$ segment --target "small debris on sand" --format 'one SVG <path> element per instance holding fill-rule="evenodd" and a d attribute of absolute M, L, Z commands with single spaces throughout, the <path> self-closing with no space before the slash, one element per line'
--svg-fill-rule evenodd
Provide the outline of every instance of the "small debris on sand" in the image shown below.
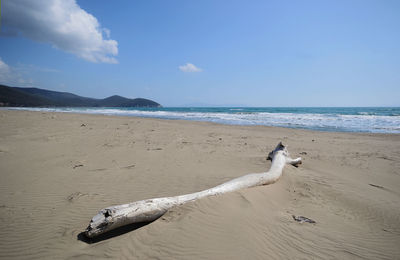
<path fill-rule="evenodd" d="M 303 216 L 298 216 L 292 215 L 293 219 L 298 222 L 302 223 L 306 222 L 307 223 L 315 223 L 317 222 L 313 220 Z"/>
<path fill-rule="evenodd" d="M 380 189 L 384 189 L 384 187 L 379 185 L 371 184 L 372 183 L 368 184 L 373 187 L 380 188 Z"/>
<path fill-rule="evenodd" d="M 121 168 L 123 169 L 130 169 L 135 167 L 135 164 L 131 164 L 133 165 L 129 165 L 127 166 Z"/>
<path fill-rule="evenodd" d="M 75 165 L 74 164 L 73 169 L 80 167 L 83 167 L 85 165 L 81 164 L 77 164 L 79 165 Z"/>
<path fill-rule="evenodd" d="M 86 195 L 81 193 L 81 192 L 77 192 L 73 193 L 67 197 L 67 199 L 70 203 L 71 202 L 76 199 L 80 197 Z"/>

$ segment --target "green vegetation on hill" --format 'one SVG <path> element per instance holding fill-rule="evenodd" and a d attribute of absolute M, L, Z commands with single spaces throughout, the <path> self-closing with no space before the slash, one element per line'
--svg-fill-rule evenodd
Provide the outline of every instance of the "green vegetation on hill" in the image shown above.
<path fill-rule="evenodd" d="M 36 88 L 25 88 L 11 87 L 3 85 L 0 85 L 0 106 L 17 107 L 72 107 L 161 107 L 160 104 L 151 100 L 141 98 L 131 99 L 115 95 L 104 99 L 98 99 L 83 97 L 73 94 L 65 92 L 59 92 Z"/>

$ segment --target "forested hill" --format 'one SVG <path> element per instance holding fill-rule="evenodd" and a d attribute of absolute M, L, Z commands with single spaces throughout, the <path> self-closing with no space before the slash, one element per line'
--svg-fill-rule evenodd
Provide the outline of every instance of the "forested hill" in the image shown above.
<path fill-rule="evenodd" d="M 147 99 L 140 98 L 130 99 L 116 95 L 101 99 L 83 97 L 70 93 L 53 91 L 36 88 L 27 88 L 11 87 L 3 85 L 0 85 L 0 106 L 15 107 L 161 107 L 160 103 Z"/>

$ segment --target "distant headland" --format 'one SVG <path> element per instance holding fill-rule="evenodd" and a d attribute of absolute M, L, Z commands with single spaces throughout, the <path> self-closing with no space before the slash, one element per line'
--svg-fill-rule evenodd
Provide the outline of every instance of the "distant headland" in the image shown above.
<path fill-rule="evenodd" d="M 0 85 L 0 107 L 162 107 L 159 103 L 148 99 L 140 98 L 131 99 L 116 95 L 102 99 L 98 99 L 79 96 L 68 92 L 59 92 L 36 88 L 29 88 L 11 87 L 3 85 Z"/>

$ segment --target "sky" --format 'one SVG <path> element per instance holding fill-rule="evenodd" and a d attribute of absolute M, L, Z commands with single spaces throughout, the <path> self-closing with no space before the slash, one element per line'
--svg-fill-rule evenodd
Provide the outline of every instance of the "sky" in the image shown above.
<path fill-rule="evenodd" d="M 400 0 L 352 0 L 278 1 L 166 0 L 127 1 L 86 0 L 1 0 L 0 51 L 0 84 L 22 87 L 33 87 L 69 92 L 88 97 L 103 98 L 113 95 L 148 98 L 167 106 L 400 106 Z"/>

